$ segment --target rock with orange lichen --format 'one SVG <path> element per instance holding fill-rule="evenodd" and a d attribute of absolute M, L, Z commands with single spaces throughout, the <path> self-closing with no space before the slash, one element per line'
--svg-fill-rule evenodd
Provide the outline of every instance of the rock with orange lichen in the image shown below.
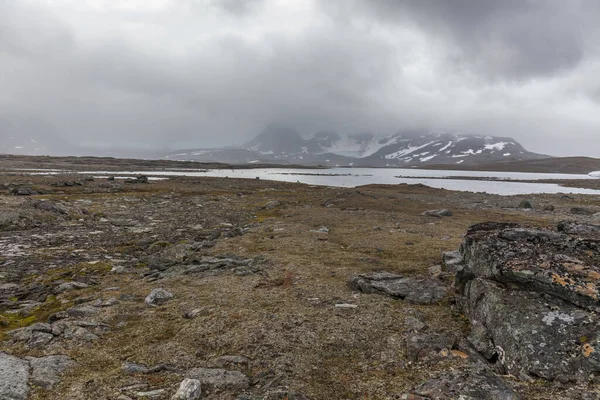
<path fill-rule="evenodd" d="M 470 228 L 461 249 L 464 265 L 469 267 L 457 274 L 457 282 L 459 289 L 467 282 L 474 277 L 491 280 L 524 289 L 548 294 L 592 311 L 600 312 L 600 226 L 562 222 L 557 231 L 523 228 L 512 225 L 488 223 L 476 225 Z"/>
<path fill-rule="evenodd" d="M 470 337 L 479 352 L 502 371 L 523 379 L 540 378 L 566 383 L 587 381 L 591 376 L 600 375 L 600 318 L 596 315 L 600 308 L 598 293 L 600 286 L 600 227 L 562 222 L 557 230 L 547 230 L 523 228 L 510 224 L 486 223 L 470 227 L 460 251 L 464 261 L 456 276 L 457 303 L 474 327 Z"/>

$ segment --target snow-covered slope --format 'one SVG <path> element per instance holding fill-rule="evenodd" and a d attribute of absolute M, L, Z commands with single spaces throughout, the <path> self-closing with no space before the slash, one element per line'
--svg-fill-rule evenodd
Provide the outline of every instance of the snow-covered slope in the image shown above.
<path fill-rule="evenodd" d="M 239 162 L 257 161 L 296 164 L 344 165 L 365 166 L 416 166 L 428 164 L 461 164 L 470 165 L 497 161 L 534 159 L 548 157 L 527 151 L 515 139 L 508 137 L 498 137 L 440 132 L 402 132 L 390 135 L 378 135 L 366 134 L 344 135 L 332 132 L 319 132 L 308 137 L 303 137 L 292 128 L 272 125 L 240 149 L 236 150 L 239 156 L 241 150 L 245 151 L 244 156 Z M 169 158 L 200 160 L 204 160 L 203 155 L 196 151 L 183 151 L 169 156 Z M 230 161 L 233 149 L 210 150 L 210 161 L 216 161 L 221 157 Z"/>

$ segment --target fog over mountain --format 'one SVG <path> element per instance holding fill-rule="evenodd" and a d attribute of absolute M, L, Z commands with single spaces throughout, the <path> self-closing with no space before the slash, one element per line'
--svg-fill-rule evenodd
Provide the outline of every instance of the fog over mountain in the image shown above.
<path fill-rule="evenodd" d="M 596 0 L 475 0 L 121 0 L 9 0 L 0 2 L 0 151 L 61 154 L 105 152 L 138 155 L 167 154 L 179 149 L 218 148 L 249 143 L 270 124 L 286 125 L 306 138 L 321 132 L 336 133 L 345 138 L 364 134 L 382 138 L 409 131 L 471 133 L 481 137 L 512 138 L 529 151 L 546 154 L 600 156 L 600 8 Z"/>

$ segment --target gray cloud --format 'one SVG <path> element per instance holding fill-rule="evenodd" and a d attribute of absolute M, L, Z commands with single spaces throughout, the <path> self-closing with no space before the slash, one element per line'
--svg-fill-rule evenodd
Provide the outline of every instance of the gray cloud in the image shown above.
<path fill-rule="evenodd" d="M 414 25 L 460 51 L 454 55 L 454 61 L 460 68 L 469 68 L 490 78 L 523 79 L 554 74 L 575 67 L 584 60 L 588 46 L 595 46 L 594 41 L 589 40 L 600 14 L 600 9 L 594 1 L 526 0 L 508 0 L 504 1 L 488 0 L 471 1 L 467 0 L 358 0 L 359 5 L 372 12 L 375 17 L 389 23 L 401 23 Z"/>
<path fill-rule="evenodd" d="M 346 132 L 388 133 L 403 129 L 442 129 L 514 136 L 532 150 L 556 154 L 586 154 L 600 156 L 590 143 L 600 150 L 597 94 L 600 59 L 593 45 L 599 34 L 594 23 L 599 7 L 592 1 L 489 1 L 443 0 L 433 1 L 339 0 L 306 2 L 263 0 L 145 0 L 126 9 L 117 2 L 57 0 L 50 4 L 40 0 L 12 0 L 0 3 L 0 119 L 28 118 L 37 121 L 34 129 L 23 123 L 22 134 L 59 134 L 67 140 L 83 145 L 155 148 L 206 147 L 234 144 L 248 140 L 270 122 L 288 123 L 307 133 L 324 129 Z"/>

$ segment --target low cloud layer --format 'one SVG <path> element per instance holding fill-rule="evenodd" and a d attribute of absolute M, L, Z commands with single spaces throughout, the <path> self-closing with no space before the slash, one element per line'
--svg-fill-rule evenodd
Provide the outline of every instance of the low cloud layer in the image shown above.
<path fill-rule="evenodd" d="M 17 134 L 57 135 L 77 145 L 155 149 L 222 146 L 246 142 L 271 122 L 286 123 L 307 134 L 322 129 L 346 132 L 390 133 L 406 129 L 434 129 L 516 137 L 530 150 L 558 155 L 588 155 L 600 157 L 600 56 L 597 44 L 600 39 L 600 4 L 593 0 L 479 0 L 304 0 L 9 0 L 0 3 L 0 124 L 22 127 Z"/>

